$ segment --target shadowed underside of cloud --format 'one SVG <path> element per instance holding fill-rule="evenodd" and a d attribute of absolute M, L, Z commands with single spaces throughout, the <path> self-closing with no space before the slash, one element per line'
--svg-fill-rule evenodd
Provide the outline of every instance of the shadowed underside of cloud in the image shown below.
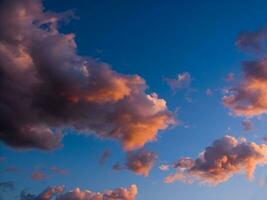
<path fill-rule="evenodd" d="M 157 154 L 156 153 L 143 150 L 142 151 L 132 152 L 128 153 L 127 161 L 126 164 L 126 168 L 130 170 L 139 175 L 141 175 L 148 176 L 150 171 L 154 165 L 155 162 L 157 158 Z"/>
<path fill-rule="evenodd" d="M 213 185 L 217 185 L 230 179 L 234 174 L 239 173 L 245 172 L 248 179 L 252 179 L 255 169 L 257 165 L 262 165 L 267 164 L 267 146 L 264 144 L 259 145 L 253 142 L 248 142 L 244 139 L 239 141 L 235 138 L 231 136 L 225 136 L 222 138 L 214 141 L 212 145 L 207 147 L 204 151 L 200 153 L 199 157 L 195 160 L 188 158 L 182 158 L 175 163 L 174 168 L 176 169 L 176 173 L 168 175 L 165 179 L 165 183 L 170 183 L 178 180 L 189 183 L 196 181 Z"/>
<path fill-rule="evenodd" d="M 128 188 L 119 188 L 114 190 L 110 190 L 103 192 L 93 192 L 89 190 L 86 190 L 82 191 L 78 188 L 75 189 L 68 192 L 64 193 L 64 187 L 62 186 L 53 187 L 49 187 L 43 192 L 39 195 L 38 196 L 30 194 L 25 194 L 27 193 L 23 192 L 21 194 L 20 200 L 50 200 L 54 197 L 56 196 L 56 200 L 135 200 L 138 190 L 137 192 L 137 187 L 136 185 L 132 185 Z"/>
<path fill-rule="evenodd" d="M 255 59 L 250 61 L 246 61 L 242 63 L 243 67 L 243 71 L 244 77 L 240 84 L 230 90 L 230 94 L 223 97 L 223 102 L 234 114 L 242 116 L 254 116 L 267 113 L 267 62 L 266 53 L 264 52 L 265 42 L 267 38 L 267 29 L 262 29 L 261 31 L 255 32 L 244 33 L 240 35 L 237 41 L 237 46 L 242 49 L 248 50 L 250 49 L 255 51 L 255 52 L 263 54 L 265 56 L 259 56 Z"/>
<path fill-rule="evenodd" d="M 72 15 L 71 12 L 59 13 L 45 12 L 41 0 L 1 0 L 0 5 L 0 140 L 9 145 L 16 148 L 38 148 L 46 150 L 50 150 L 60 146 L 62 135 L 61 128 L 72 128 L 82 133 L 95 133 L 98 137 L 115 139 L 122 143 L 124 150 L 131 150 L 143 147 L 148 142 L 156 140 L 158 131 L 166 128 L 170 125 L 175 123 L 172 113 L 168 111 L 165 100 L 159 99 L 156 93 L 149 94 L 145 93 L 147 86 L 144 80 L 139 75 L 122 75 L 112 70 L 108 64 L 103 63 L 77 55 L 76 51 L 75 34 L 63 34 L 58 31 L 58 23 Z"/>

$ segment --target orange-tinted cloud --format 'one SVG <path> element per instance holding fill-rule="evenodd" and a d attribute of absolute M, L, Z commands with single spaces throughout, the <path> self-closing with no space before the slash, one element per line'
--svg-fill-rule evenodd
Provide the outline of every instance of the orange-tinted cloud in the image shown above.
<path fill-rule="evenodd" d="M 128 153 L 127 161 L 126 164 L 126 168 L 127 168 L 137 174 L 140 175 L 148 176 L 150 171 L 154 165 L 155 162 L 157 158 L 157 155 L 153 152 L 142 150 L 143 151 L 132 152 Z"/>
<path fill-rule="evenodd" d="M 233 175 L 241 172 L 245 172 L 248 179 L 252 179 L 256 166 L 259 165 L 267 164 L 267 146 L 264 144 L 259 145 L 253 142 L 248 142 L 243 139 L 239 141 L 235 138 L 231 136 L 224 136 L 223 138 L 215 140 L 212 145 L 207 147 L 203 152 L 201 152 L 198 158 L 194 160 L 190 158 L 182 158 L 176 162 L 174 166 L 177 172 L 166 177 L 165 182 L 170 183 L 178 180 L 190 183 L 196 181 L 209 184 L 216 185 L 226 181 L 232 177 Z"/>
<path fill-rule="evenodd" d="M 263 114 L 267 113 L 267 59 L 265 53 L 263 51 L 265 47 L 265 42 L 267 38 L 267 29 L 263 29 L 257 32 L 242 33 L 238 39 L 237 43 L 239 48 L 244 49 L 248 49 L 256 50 L 257 53 L 261 53 L 255 59 L 250 61 L 246 61 L 242 63 L 243 69 L 243 79 L 240 84 L 234 87 L 229 90 L 230 93 L 224 96 L 223 99 L 224 105 L 228 107 L 235 115 L 244 116 L 254 116 Z M 261 54 L 265 55 L 262 58 Z"/>
<path fill-rule="evenodd" d="M 32 180 L 38 181 L 43 180 L 49 177 L 48 176 L 48 175 L 43 172 L 39 171 L 34 171 L 36 172 L 33 172 L 31 176 Z"/>
<path fill-rule="evenodd" d="M 75 189 L 64 193 L 64 186 L 49 187 L 40 194 L 39 195 L 27 194 L 24 191 L 21 195 L 20 199 L 23 200 L 50 200 L 56 196 L 56 200 L 135 200 L 136 197 L 138 192 L 137 186 L 133 184 L 128 188 L 119 188 L 112 190 L 108 190 L 104 192 L 93 192 L 89 190 L 86 190 L 82 191 L 78 188 Z"/>
<path fill-rule="evenodd" d="M 16 148 L 38 148 L 46 150 L 51 150 L 61 146 L 62 128 L 71 128 L 83 134 L 94 134 L 101 138 L 107 138 L 119 141 L 126 152 L 143 147 L 146 143 L 156 141 L 158 132 L 175 123 L 173 115 L 167 108 L 165 100 L 159 98 L 156 93 L 146 94 L 147 85 L 139 75 L 124 75 L 113 71 L 109 65 L 96 60 L 77 55 L 77 47 L 74 34 L 61 34 L 57 28 L 58 22 L 71 16 L 71 12 L 60 13 L 44 12 L 42 0 L 3 0 L 0 4 L 0 73 L 1 79 L 0 98 L 0 140 L 9 145 Z"/>
<path fill-rule="evenodd" d="M 20 200 L 50 200 L 56 195 L 63 192 L 64 190 L 64 186 L 56 186 L 54 187 L 49 187 L 43 191 L 43 192 L 38 195 L 37 196 L 32 194 L 28 194 L 24 191 L 22 192 L 20 196 Z"/>

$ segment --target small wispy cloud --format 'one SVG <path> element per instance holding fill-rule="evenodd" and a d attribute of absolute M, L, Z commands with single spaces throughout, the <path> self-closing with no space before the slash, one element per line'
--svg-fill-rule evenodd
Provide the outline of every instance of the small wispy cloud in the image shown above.
<path fill-rule="evenodd" d="M 177 74 L 176 78 L 164 78 L 164 80 L 167 84 L 173 91 L 174 92 L 178 91 L 179 90 L 185 89 L 189 87 L 190 87 L 191 83 L 191 76 L 189 72 L 185 72 Z"/>
<path fill-rule="evenodd" d="M 99 160 L 99 164 L 101 165 L 105 164 L 106 160 L 107 161 L 111 154 L 111 151 L 109 149 L 105 149 L 107 150 L 104 150 Z"/>

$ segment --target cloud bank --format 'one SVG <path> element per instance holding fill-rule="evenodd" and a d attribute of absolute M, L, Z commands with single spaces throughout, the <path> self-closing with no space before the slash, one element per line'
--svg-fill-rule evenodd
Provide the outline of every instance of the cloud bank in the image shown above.
<path fill-rule="evenodd" d="M 56 196 L 56 200 L 135 200 L 136 196 L 138 192 L 137 186 L 133 184 L 128 188 L 119 188 L 114 190 L 110 190 L 103 192 L 93 192 L 89 190 L 86 190 L 82 191 L 78 188 L 75 189 L 64 193 L 64 186 L 49 187 L 40 194 L 39 195 L 27 194 L 23 191 L 21 194 L 20 200 L 50 200 Z"/>
<path fill-rule="evenodd" d="M 74 34 L 68 34 L 60 33 L 58 29 L 58 23 L 65 20 L 73 14 L 69 12 L 61 13 L 45 12 L 41 0 L 1 0 L 0 6 L 0 138 L 4 143 L 15 148 L 37 148 L 45 150 L 51 150 L 61 146 L 62 128 L 71 128 L 83 134 L 93 133 L 101 138 L 108 138 L 120 141 L 125 151 L 132 150 L 143 147 L 147 142 L 155 141 L 159 130 L 165 129 L 170 125 L 175 123 L 172 113 L 167 108 L 165 100 L 159 98 L 155 93 L 149 94 L 145 93 L 147 86 L 144 80 L 138 75 L 122 75 L 112 70 L 109 65 L 86 57 L 79 56 L 76 51 L 77 47 Z"/>
<path fill-rule="evenodd" d="M 200 153 L 199 157 L 195 160 L 190 158 L 182 158 L 177 161 L 174 166 L 176 173 L 168 175 L 165 179 L 165 183 L 170 183 L 178 180 L 189 183 L 196 181 L 213 185 L 217 185 L 230 179 L 233 175 L 238 173 L 245 172 L 248 179 L 252 179 L 255 169 L 257 165 L 263 165 L 267 164 L 267 146 L 264 144 L 259 145 L 253 142 L 249 142 L 244 139 L 240 141 L 235 138 L 231 136 L 224 136 L 223 138 L 215 140 L 212 145 L 207 147 L 204 151 Z"/>

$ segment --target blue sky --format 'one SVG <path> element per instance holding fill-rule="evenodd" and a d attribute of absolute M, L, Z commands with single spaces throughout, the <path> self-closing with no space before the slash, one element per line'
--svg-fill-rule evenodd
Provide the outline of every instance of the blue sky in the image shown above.
<path fill-rule="evenodd" d="M 18 168 L 17 172 L 4 172 L 0 174 L 1 181 L 14 181 L 16 185 L 16 194 L 25 189 L 33 193 L 40 192 L 49 185 L 65 185 L 68 190 L 77 187 L 84 189 L 89 188 L 94 191 L 102 191 L 119 187 L 126 187 L 135 183 L 138 187 L 137 200 L 170 200 L 177 199 L 192 200 L 196 199 L 217 200 L 233 199 L 240 200 L 262 200 L 266 198 L 267 193 L 265 189 L 266 185 L 259 187 L 258 183 L 260 178 L 267 176 L 266 167 L 258 166 L 255 173 L 255 178 L 251 181 L 247 181 L 244 174 L 236 174 L 228 181 L 216 186 L 212 186 L 198 183 L 188 184 L 178 181 L 171 184 L 164 183 L 164 177 L 170 173 L 159 170 L 159 166 L 164 163 L 170 163 L 184 156 L 195 157 L 216 139 L 228 134 L 232 135 L 238 138 L 245 137 L 249 140 L 262 143 L 261 138 L 267 134 L 266 117 L 262 114 L 260 120 L 256 117 L 250 119 L 253 124 L 253 130 L 244 132 L 241 122 L 244 118 L 229 114 L 229 109 L 224 106 L 222 100 L 222 88 L 230 88 L 232 84 L 238 83 L 242 76 L 241 62 L 246 59 L 250 59 L 251 55 L 242 53 L 235 45 L 236 38 L 241 32 L 258 30 L 266 26 L 267 20 L 266 10 L 267 6 L 266 1 L 225 1 L 217 2 L 209 0 L 199 1 L 131 1 L 114 0 L 110 1 L 58 0 L 44 0 L 46 10 L 60 12 L 72 9 L 79 18 L 59 27 L 63 33 L 73 32 L 76 36 L 78 55 L 92 57 L 109 64 L 116 71 L 123 74 L 137 74 L 145 79 L 149 87 L 147 93 L 155 92 L 162 98 L 166 100 L 169 110 L 173 111 L 178 110 L 176 117 L 179 122 L 176 126 L 160 131 L 157 141 L 146 144 L 145 149 L 158 153 L 158 159 L 148 177 L 139 176 L 128 170 L 114 171 L 111 167 L 117 162 L 123 162 L 127 153 L 123 151 L 120 143 L 111 139 L 100 139 L 93 134 L 87 136 L 76 134 L 76 130 L 64 129 L 63 147 L 49 152 L 36 149 L 26 150 L 20 150 L 14 149 L 5 144 L 1 145 L 0 154 L 7 159 L 1 163 L 1 169 L 12 167 Z M 188 72 L 191 76 L 191 83 L 189 87 L 173 92 L 163 78 L 170 78 L 175 79 L 177 74 Z M 46 174 L 53 174 L 42 180 L 38 181 L 30 179 L 32 172 L 41 170 Z M 66 175 L 54 174 L 48 169 L 52 166 L 70 170 Z M 107 149 L 112 153 L 103 166 L 99 164 L 100 155 Z M 232 83 L 224 80 L 228 73 L 235 73 L 235 79 Z M 206 95 L 206 89 L 211 89 L 214 93 L 210 96 Z M 188 94 L 192 95 L 192 101 L 185 99 Z"/>

